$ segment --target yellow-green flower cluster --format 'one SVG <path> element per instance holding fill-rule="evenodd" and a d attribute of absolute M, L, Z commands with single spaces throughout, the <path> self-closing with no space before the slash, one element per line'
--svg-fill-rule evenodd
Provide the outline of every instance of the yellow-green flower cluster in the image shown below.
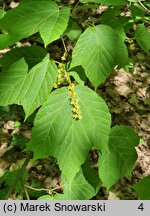
<path fill-rule="evenodd" d="M 80 110 L 79 101 L 77 98 L 77 95 L 75 91 L 75 85 L 74 83 L 70 83 L 68 87 L 69 91 L 70 101 L 70 103 L 72 107 L 73 118 L 77 120 L 81 119 L 82 118 Z"/>
<path fill-rule="evenodd" d="M 126 38 L 126 41 L 129 45 L 129 49 L 132 51 L 136 50 L 136 46 L 134 40 L 132 38 L 128 38 L 127 40 Z"/>
<path fill-rule="evenodd" d="M 66 71 L 65 66 L 64 64 L 60 63 L 59 62 L 58 69 L 57 82 L 55 83 L 54 88 L 57 88 L 63 83 Z"/>

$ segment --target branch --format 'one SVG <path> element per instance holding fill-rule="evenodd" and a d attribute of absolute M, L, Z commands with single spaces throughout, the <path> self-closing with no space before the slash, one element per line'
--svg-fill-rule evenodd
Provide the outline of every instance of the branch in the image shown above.
<path fill-rule="evenodd" d="M 138 0 L 138 2 L 150 15 L 150 10 L 146 7 L 145 6 L 140 0 Z"/>

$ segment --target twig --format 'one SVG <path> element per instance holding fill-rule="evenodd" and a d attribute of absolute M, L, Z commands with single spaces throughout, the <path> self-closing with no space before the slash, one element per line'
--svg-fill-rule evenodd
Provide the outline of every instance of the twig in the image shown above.
<path fill-rule="evenodd" d="M 31 186 L 27 185 L 25 185 L 25 189 L 26 188 L 36 191 L 49 191 L 49 189 L 39 188 L 35 188 Z"/>
<path fill-rule="evenodd" d="M 62 188 L 59 186 L 51 189 L 39 188 L 35 188 L 31 186 L 27 185 L 25 185 L 26 188 L 36 191 L 45 191 L 49 193 L 50 191 L 50 193 L 56 190 Z"/>
<path fill-rule="evenodd" d="M 30 200 L 30 198 L 26 188 L 25 187 L 24 183 L 23 183 L 22 179 L 20 179 L 21 183 L 22 186 L 26 196 L 27 200 Z"/>
<path fill-rule="evenodd" d="M 67 53 L 67 49 L 63 38 L 61 38 L 65 52 L 66 53 Z"/>
<path fill-rule="evenodd" d="M 138 2 L 150 15 L 150 10 L 146 7 L 145 6 L 140 0 L 138 0 Z"/>
<path fill-rule="evenodd" d="M 60 64 L 61 62 L 54 60 L 55 63 Z"/>
<path fill-rule="evenodd" d="M 77 1 L 77 2 L 73 8 L 72 10 L 72 14 L 74 17 L 75 13 L 75 10 L 79 3 L 79 1 Z"/>

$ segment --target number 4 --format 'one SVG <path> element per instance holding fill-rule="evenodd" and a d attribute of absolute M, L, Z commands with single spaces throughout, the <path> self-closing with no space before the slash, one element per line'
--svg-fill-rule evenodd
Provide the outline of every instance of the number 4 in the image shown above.
<path fill-rule="evenodd" d="M 143 203 L 141 203 L 138 208 L 139 210 L 143 211 L 144 209 Z"/>

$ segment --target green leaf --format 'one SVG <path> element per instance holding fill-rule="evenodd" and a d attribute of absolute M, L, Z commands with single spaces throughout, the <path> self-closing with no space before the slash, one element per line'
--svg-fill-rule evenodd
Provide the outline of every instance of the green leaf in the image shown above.
<path fill-rule="evenodd" d="M 72 200 L 88 200 L 97 194 L 95 190 L 87 181 L 84 177 L 82 171 L 80 170 L 75 177 L 70 185 L 65 177 L 62 178 L 63 186 L 64 196 L 58 198 L 61 198 L 67 200 L 67 199 Z"/>
<path fill-rule="evenodd" d="M 121 40 L 125 40 L 127 38 L 125 33 L 124 30 L 123 26 L 122 25 L 117 18 L 116 19 L 110 20 L 108 20 L 110 21 L 103 23 L 108 25 L 123 39 Z"/>
<path fill-rule="evenodd" d="M 69 18 L 70 11 L 69 8 L 65 7 L 64 7 L 59 11 L 57 11 L 57 14 L 53 15 L 53 17 L 51 16 L 47 19 L 45 24 L 42 27 L 40 31 L 40 33 L 46 47 L 49 43 L 50 43 L 54 41 L 60 37 L 64 31 L 66 29 Z"/>
<path fill-rule="evenodd" d="M 16 44 L 14 43 L 20 40 L 20 37 L 16 35 L 7 34 L 6 32 L 6 34 L 2 35 L 4 34 L 0 34 L 0 50 L 4 49 L 11 45 Z M 0 28 L 1 30 L 1 26 Z"/>
<path fill-rule="evenodd" d="M 15 42 L 34 34 L 39 31 L 44 42 L 45 46 L 46 46 L 53 41 L 58 39 L 64 31 L 66 29 L 69 17 L 70 10 L 71 9 L 63 7 L 61 10 L 54 2 L 48 1 L 28 1 L 30 2 L 26 2 L 20 3 L 18 7 L 7 12 L 5 16 L 0 20 L 0 28 L 5 30 L 9 33 L 6 35 L 1 35 L 0 38 L 0 49 L 2 49 L 10 45 L 13 45 L 14 43 Z"/>
<path fill-rule="evenodd" d="M 67 180 L 64 176 L 62 177 L 63 189 L 64 194 L 57 194 L 53 197 L 49 195 L 46 195 L 39 198 L 39 200 L 47 199 L 52 200 L 88 200 L 92 198 L 92 197 L 96 195 L 96 193 L 93 187 L 88 183 L 84 177 L 84 176 L 81 170 L 80 170 L 75 177 L 71 183 L 70 185 Z"/>
<path fill-rule="evenodd" d="M 21 90 L 27 74 L 28 68 L 28 67 L 24 59 L 23 58 L 18 61 L 14 63 L 8 68 L 3 70 L 3 71 L 0 75 L 0 98 L 1 98 L 0 102 L 0 106 L 4 106 L 12 104 L 20 104 L 19 100 L 20 92 Z"/>
<path fill-rule="evenodd" d="M 0 19 L 4 16 L 6 12 L 0 9 Z"/>
<path fill-rule="evenodd" d="M 121 7 L 119 6 L 118 6 L 111 8 L 111 7 L 109 8 L 102 14 L 101 19 L 101 23 L 105 25 L 109 25 L 124 41 L 126 39 L 126 35 L 124 31 L 123 24 L 121 24 L 120 19 L 121 18 L 117 16 L 119 16 L 121 12 Z"/>
<path fill-rule="evenodd" d="M 33 113 L 35 109 L 39 107 L 47 98 L 57 78 L 57 68 L 53 61 L 49 61 L 49 59 L 48 54 L 43 60 L 43 61 L 36 65 L 27 73 L 28 69 L 27 65 L 24 60 L 25 59 L 22 59 L 14 63 L 8 68 L 3 71 L 0 77 L 0 99 L 1 97 L 0 104 L 2 106 L 4 106 L 12 104 L 18 104 L 23 105 L 26 114 L 26 118 L 31 114 Z"/>
<path fill-rule="evenodd" d="M 42 61 L 43 59 L 47 54 L 46 50 L 38 46 L 32 45 L 34 46 L 29 46 L 18 48 L 16 48 L 12 49 L 8 52 L 1 58 L 0 59 L 0 66 L 1 64 L 3 68 L 7 68 L 12 64 L 19 60 L 19 59 L 24 58 L 26 62 L 28 65 L 29 69 L 33 67 L 35 65 Z"/>
<path fill-rule="evenodd" d="M 102 24 L 103 23 L 107 23 L 108 21 L 108 23 L 112 20 L 116 19 L 118 16 L 119 18 L 119 16 L 121 12 L 121 7 L 120 6 L 116 6 L 114 7 L 110 7 L 105 11 L 104 12 L 101 17 Z"/>
<path fill-rule="evenodd" d="M 82 32 L 82 30 L 78 24 L 72 20 L 70 20 L 66 31 L 64 34 L 68 37 L 70 41 L 74 41 L 78 39 Z"/>
<path fill-rule="evenodd" d="M 72 71 L 68 73 L 70 74 L 69 75 L 73 77 L 76 81 L 78 83 L 81 85 L 84 85 L 84 81 L 82 81 L 82 80 L 78 74 L 76 72 Z"/>
<path fill-rule="evenodd" d="M 15 133 L 15 135 L 14 133 L 12 137 L 11 144 L 12 146 L 17 148 L 18 149 L 23 150 L 26 146 L 26 145 L 28 142 L 29 141 L 26 137 L 19 133 Z"/>
<path fill-rule="evenodd" d="M 72 73 L 72 72 L 77 74 L 81 80 L 85 83 L 85 82 L 87 79 L 86 74 L 85 76 L 85 72 L 82 66 L 78 66 L 74 68 L 69 70 L 68 72 L 71 73 Z M 76 78 L 74 76 L 74 79 L 78 82 L 77 80 L 76 80 L 77 76 L 76 77 Z M 80 82 L 79 84 L 81 84 Z"/>
<path fill-rule="evenodd" d="M 100 183 L 101 183 L 97 170 L 93 169 L 95 168 L 90 167 L 88 159 L 82 166 L 84 177 L 85 175 L 85 178 L 95 190 L 96 194 L 99 190 L 100 188 Z"/>
<path fill-rule="evenodd" d="M 116 126 L 111 129 L 111 130 L 109 138 L 109 151 L 104 150 L 100 156 L 99 161 L 99 175 L 102 181 L 108 190 L 109 190 L 112 185 L 116 183 L 119 179 L 125 176 L 129 176 L 135 164 L 137 157 L 135 147 L 139 142 L 139 138 L 132 128 L 127 126 Z"/>
<path fill-rule="evenodd" d="M 1 187 L 1 185 L 4 184 L 4 186 L 2 190 L 1 188 L 0 191 L 0 200 L 4 200 L 7 198 L 5 198 L 9 192 L 9 191 L 11 188 L 13 182 L 14 182 L 18 175 L 19 170 L 15 170 L 17 171 L 10 172 L 6 171 L 4 175 L 0 178 L 0 189 Z M 18 182 L 15 189 L 18 191 L 20 192 L 18 193 L 22 193 L 23 191 L 22 185 L 20 179 L 18 179 Z M 24 169 L 24 173 L 21 179 L 23 181 L 27 180 L 28 178 L 28 174 Z"/>
<path fill-rule="evenodd" d="M 22 104 L 25 111 L 26 117 L 26 118 L 34 112 L 39 106 L 43 104 L 43 102 L 47 99 L 48 95 L 51 91 L 57 78 L 57 68 L 54 62 L 53 61 L 49 61 L 49 57 L 48 56 L 44 58 L 43 61 L 36 65 L 31 69 L 27 75 L 23 86 L 22 87 L 20 94 L 20 98 L 21 104 Z"/>
<path fill-rule="evenodd" d="M 34 151 L 34 159 L 42 158 L 46 157 L 50 155 L 56 157 L 59 165 L 62 172 L 67 178 L 70 182 L 75 176 L 86 159 L 88 152 L 93 145 L 99 148 L 107 148 L 109 129 L 110 131 L 110 115 L 107 106 L 103 100 L 98 95 L 88 88 L 83 86 L 77 86 L 75 89 L 79 103 L 82 119 L 78 120 L 74 119 L 73 116 L 68 94 L 68 89 L 64 87 L 65 88 L 58 89 L 50 94 L 48 100 L 44 103 L 36 116 L 34 125 L 32 133 L 32 139 L 27 148 L 29 150 Z"/>
<path fill-rule="evenodd" d="M 14 124 L 14 128 L 19 128 L 21 125 L 22 124 L 18 121 L 15 121 Z"/>
<path fill-rule="evenodd" d="M 40 200 L 56 200 L 55 197 L 55 196 L 48 195 L 45 195 L 41 196 L 37 199 Z"/>
<path fill-rule="evenodd" d="M 137 0 L 126 0 L 129 2 L 137 2 Z M 150 0 L 141 0 L 141 2 L 148 1 Z"/>
<path fill-rule="evenodd" d="M 135 19 L 137 17 L 144 17 L 146 12 L 145 11 L 143 7 L 136 3 L 134 4 L 132 4 L 129 8 L 131 12 L 133 19 Z"/>
<path fill-rule="evenodd" d="M 109 5 L 107 6 L 112 5 L 121 5 L 126 3 L 126 1 L 124 0 L 80 0 L 80 2 L 86 3 L 87 2 L 91 2 L 100 3 L 105 5 Z"/>
<path fill-rule="evenodd" d="M 137 2 L 137 0 L 127 0 L 130 2 Z"/>
<path fill-rule="evenodd" d="M 150 200 L 150 176 L 148 176 L 144 178 L 139 182 L 133 186 L 133 189 L 137 192 L 140 199 L 143 200 Z"/>
<path fill-rule="evenodd" d="M 128 61 L 128 56 L 126 47 L 123 42 L 121 38 L 115 33 L 113 29 L 108 26 L 103 25 L 99 25 L 95 27 L 89 27 L 81 34 L 73 51 L 72 57 L 71 68 L 81 65 L 84 68 L 86 75 L 92 83 L 96 89 L 99 84 L 100 84 L 105 81 L 108 76 L 109 76 L 113 69 L 116 65 L 122 66 L 126 64 Z M 122 58 L 119 58 L 121 54 Z"/>
<path fill-rule="evenodd" d="M 135 31 L 135 38 L 137 41 L 140 47 L 147 53 L 149 52 L 150 48 L 150 32 L 148 32 L 144 25 L 145 24 L 139 24 L 136 30 Z"/>

